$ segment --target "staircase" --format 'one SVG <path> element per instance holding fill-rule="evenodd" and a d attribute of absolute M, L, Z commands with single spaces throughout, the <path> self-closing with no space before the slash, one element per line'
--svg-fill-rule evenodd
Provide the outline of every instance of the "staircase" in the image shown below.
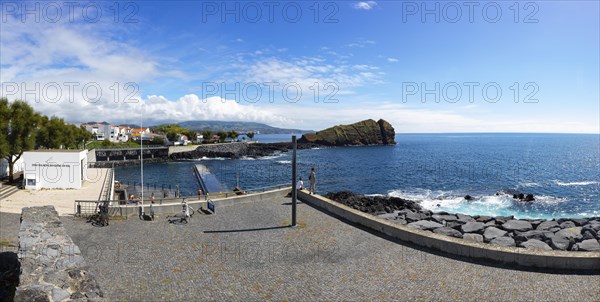
<path fill-rule="evenodd" d="M 16 192 L 20 190 L 19 189 L 17 186 L 4 183 L 0 183 L 1 187 L 0 188 L 0 200 L 3 200 Z"/>

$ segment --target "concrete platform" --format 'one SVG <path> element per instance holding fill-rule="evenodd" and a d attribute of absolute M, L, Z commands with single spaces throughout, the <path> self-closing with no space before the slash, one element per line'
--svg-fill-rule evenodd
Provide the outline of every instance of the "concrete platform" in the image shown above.
<path fill-rule="evenodd" d="M 97 200 L 102 189 L 104 178 L 109 169 L 95 168 L 89 168 L 87 174 L 89 179 L 83 182 L 81 189 L 51 189 L 29 190 L 20 190 L 5 199 L 0 200 L 0 212 L 20 214 L 23 207 L 27 207 L 47 205 L 53 205 L 60 215 L 70 215 L 74 214 L 74 200 Z"/>
<path fill-rule="evenodd" d="M 391 238 L 345 222 L 303 203 L 298 206 L 299 227 L 290 228 L 291 208 L 289 198 L 276 197 L 270 199 L 221 207 L 216 215 L 195 215 L 187 225 L 170 225 L 164 217 L 152 222 L 138 220 L 114 221 L 107 227 L 99 228 L 70 217 L 63 217 L 64 226 L 85 257 L 108 299 L 114 301 L 183 300 L 208 301 L 299 300 L 303 301 L 330 300 L 342 301 L 403 300 L 502 301 L 525 300 L 556 301 L 592 301 L 600 298 L 600 275 L 578 273 L 569 271 L 523 270 L 483 262 L 469 261 L 397 241 Z"/>

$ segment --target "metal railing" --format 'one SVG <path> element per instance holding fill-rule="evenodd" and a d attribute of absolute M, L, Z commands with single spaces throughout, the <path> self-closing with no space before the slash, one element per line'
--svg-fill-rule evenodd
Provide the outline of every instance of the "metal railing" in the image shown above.
<path fill-rule="evenodd" d="M 181 196 L 177 198 L 156 198 L 153 201 L 146 197 L 144 199 L 144 203 L 146 206 L 150 204 L 159 205 L 167 205 L 178 204 L 184 201 L 202 201 L 226 198 L 240 196 L 240 194 L 232 191 L 230 192 L 225 192 L 213 193 L 205 195 L 197 195 Z M 134 200 L 102 200 L 112 205 L 109 208 L 109 216 L 116 216 L 134 214 L 138 213 L 139 207 Z M 96 214 L 98 212 L 97 207 L 99 201 L 95 200 L 75 200 L 75 216 L 86 217 Z M 275 185 L 254 188 L 243 191 L 247 194 L 253 194 L 262 193 L 267 191 L 281 189 L 289 187 L 291 186 L 288 184 L 281 184 Z"/>
<path fill-rule="evenodd" d="M 113 178 L 114 168 L 109 168 L 107 172 L 103 181 L 103 184 L 98 198 L 98 202 L 105 201 L 112 199 L 111 192 L 112 192 L 111 187 L 113 184 Z"/>

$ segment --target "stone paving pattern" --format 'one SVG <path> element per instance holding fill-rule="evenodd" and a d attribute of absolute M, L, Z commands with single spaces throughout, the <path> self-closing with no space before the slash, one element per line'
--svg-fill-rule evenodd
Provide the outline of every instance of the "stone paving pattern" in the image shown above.
<path fill-rule="evenodd" d="M 135 219 L 112 221 L 108 227 L 95 227 L 81 220 L 68 217 L 62 217 L 65 228 L 80 249 L 101 287 L 107 299 L 112 301 L 201 300 L 254 301 L 259 300 L 345 300 L 394 300 L 512 301 L 517 300 L 562 301 L 596 301 L 600 299 L 600 274 L 568 272 L 524 270 L 482 262 L 475 262 L 438 253 L 394 240 L 347 223 L 302 203 L 298 207 L 299 227 L 289 228 L 291 213 L 290 199 L 282 197 L 268 201 L 217 208 L 217 215 L 194 215 L 190 223 L 183 225 L 169 224 L 165 216 L 153 221 L 143 221 Z"/>

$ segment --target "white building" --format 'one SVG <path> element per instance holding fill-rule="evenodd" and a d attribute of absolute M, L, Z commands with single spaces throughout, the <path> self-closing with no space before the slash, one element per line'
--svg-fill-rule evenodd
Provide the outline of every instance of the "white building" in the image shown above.
<path fill-rule="evenodd" d="M 8 177 L 9 175 L 9 167 L 8 162 L 5 158 L 1 158 L 0 161 L 0 178 Z M 23 171 L 23 156 L 22 156 L 14 163 L 13 168 L 13 175 L 18 173 L 19 172 Z"/>
<path fill-rule="evenodd" d="M 154 139 L 151 133 L 150 128 L 132 128 L 130 137 L 134 140 L 139 141 L 141 136 L 141 140 L 148 141 Z"/>
<path fill-rule="evenodd" d="M 96 140 L 101 141 L 108 139 L 109 141 L 114 142 L 123 141 L 120 129 L 118 126 L 114 126 L 109 124 L 101 123 L 95 124 L 84 124 L 84 128 L 96 136 Z"/>
<path fill-rule="evenodd" d="M 24 164 L 24 185 L 26 189 L 58 188 L 63 189 L 78 189 L 82 187 L 82 182 L 87 179 L 87 150 L 38 150 L 24 152 L 22 156 Z"/>

